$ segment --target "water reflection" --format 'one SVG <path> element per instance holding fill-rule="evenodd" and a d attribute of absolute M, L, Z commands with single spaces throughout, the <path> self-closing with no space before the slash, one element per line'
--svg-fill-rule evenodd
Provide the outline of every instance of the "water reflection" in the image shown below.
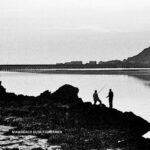
<path fill-rule="evenodd" d="M 143 83 L 148 86 L 150 86 L 150 75 L 132 75 L 133 77 L 139 80 L 142 80 L 142 84 Z"/>

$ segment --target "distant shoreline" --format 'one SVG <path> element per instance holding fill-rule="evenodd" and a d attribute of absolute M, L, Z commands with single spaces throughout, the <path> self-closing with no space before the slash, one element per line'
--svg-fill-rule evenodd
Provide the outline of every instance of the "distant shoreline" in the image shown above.
<path fill-rule="evenodd" d="M 19 72 L 34 73 L 51 74 L 72 74 L 87 75 L 85 74 L 90 75 L 100 75 L 98 74 L 103 75 L 150 75 L 150 69 L 148 68 L 126 68 L 128 69 L 120 68 L 106 68 L 105 70 L 103 69 L 90 69 L 92 70 L 88 69 L 19 69 L 15 70 L 1 71 L 2 72 Z"/>

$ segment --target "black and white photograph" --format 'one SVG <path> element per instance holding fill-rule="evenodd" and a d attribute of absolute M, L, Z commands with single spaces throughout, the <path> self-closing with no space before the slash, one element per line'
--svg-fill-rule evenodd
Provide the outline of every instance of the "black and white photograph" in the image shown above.
<path fill-rule="evenodd" d="M 150 0 L 0 0 L 0 150 L 150 150 Z"/>

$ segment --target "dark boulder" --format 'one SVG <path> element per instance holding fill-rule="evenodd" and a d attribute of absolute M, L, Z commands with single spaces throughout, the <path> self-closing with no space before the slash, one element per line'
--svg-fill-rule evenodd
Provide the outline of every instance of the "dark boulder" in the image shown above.
<path fill-rule="evenodd" d="M 0 96 L 4 95 L 6 92 L 6 90 L 2 85 L 0 80 Z"/>
<path fill-rule="evenodd" d="M 78 96 L 79 89 L 70 85 L 66 84 L 67 85 L 64 85 L 58 89 L 58 90 L 53 93 L 52 93 L 51 97 L 54 101 L 55 102 L 63 104 L 78 104 L 83 103 L 82 101 Z"/>
<path fill-rule="evenodd" d="M 150 131 L 150 123 L 149 123 L 145 120 L 142 118 L 138 116 L 137 116 L 131 112 L 125 112 L 123 115 L 123 119 L 126 126 L 127 124 L 127 128 L 128 128 L 131 135 L 134 136 L 134 135 L 139 136 L 143 135 L 149 131 Z"/>
<path fill-rule="evenodd" d="M 150 131 L 150 123 L 138 116 L 130 112 L 126 112 L 124 113 L 115 109 L 110 109 L 106 107 L 97 106 L 91 105 L 93 106 L 85 104 L 84 107 L 83 107 L 79 109 L 76 108 L 76 112 L 73 112 L 78 114 L 78 118 L 80 118 L 80 121 L 79 119 L 80 125 L 81 125 L 86 128 L 104 129 L 109 129 L 107 128 L 113 129 L 111 128 L 118 129 L 123 129 L 127 131 L 129 135 L 130 136 L 134 137 L 138 136 L 138 137 L 143 135 L 149 131 Z"/>

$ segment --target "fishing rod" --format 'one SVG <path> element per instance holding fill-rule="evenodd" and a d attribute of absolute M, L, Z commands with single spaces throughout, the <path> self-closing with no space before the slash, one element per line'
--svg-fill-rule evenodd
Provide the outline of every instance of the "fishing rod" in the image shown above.
<path fill-rule="evenodd" d="M 100 88 L 102 89 L 98 91 L 98 95 L 102 90 L 106 87 L 102 87 L 104 88 Z"/>

